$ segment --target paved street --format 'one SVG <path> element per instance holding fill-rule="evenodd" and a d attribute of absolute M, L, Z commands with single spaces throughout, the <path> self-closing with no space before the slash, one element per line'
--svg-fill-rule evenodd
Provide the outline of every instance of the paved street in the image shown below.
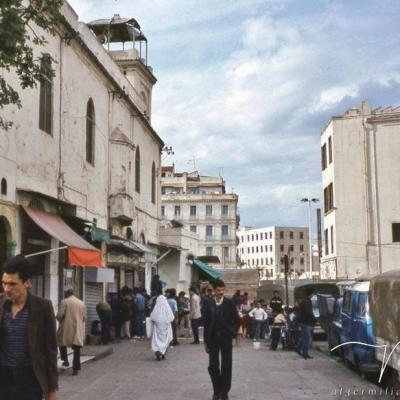
<path fill-rule="evenodd" d="M 67 400 L 133 399 L 138 400 L 194 400 L 211 399 L 212 392 L 207 369 L 207 358 L 202 345 L 198 346 L 190 345 L 188 341 L 181 339 L 182 344 L 170 350 L 166 361 L 157 362 L 149 348 L 149 341 L 125 342 L 114 346 L 114 353 L 106 358 L 84 364 L 81 374 L 77 377 L 71 377 L 71 371 L 66 371 L 60 378 L 60 399 Z M 234 349 L 234 361 L 233 384 L 230 398 L 239 400 L 272 400 L 352 398 L 384 398 L 379 393 L 380 388 L 367 381 L 335 360 L 318 351 L 313 351 L 313 360 L 303 360 L 294 352 L 280 351 L 272 352 L 263 344 L 261 350 L 254 350 L 251 341 L 245 340 L 240 347 Z M 349 396 L 344 393 L 333 396 L 334 390 L 377 390 L 378 396 Z"/>

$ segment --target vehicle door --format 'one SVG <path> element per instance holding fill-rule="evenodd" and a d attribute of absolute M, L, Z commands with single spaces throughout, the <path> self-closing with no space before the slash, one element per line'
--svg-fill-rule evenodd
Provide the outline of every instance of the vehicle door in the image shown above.
<path fill-rule="evenodd" d="M 342 308 L 341 314 L 342 324 L 342 328 L 340 338 L 341 343 L 349 342 L 352 341 L 352 332 L 353 322 L 352 318 L 353 306 L 353 295 L 356 294 L 349 290 L 345 290 L 344 292 Z M 345 358 L 351 362 L 353 361 L 352 345 L 343 345 L 343 354 Z"/>

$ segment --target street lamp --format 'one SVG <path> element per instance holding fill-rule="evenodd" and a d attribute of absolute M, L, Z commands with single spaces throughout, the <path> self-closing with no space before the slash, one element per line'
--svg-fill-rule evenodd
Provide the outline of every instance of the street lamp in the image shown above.
<path fill-rule="evenodd" d="M 313 267 L 312 258 L 312 246 L 311 227 L 311 203 L 316 203 L 320 200 L 316 198 L 303 198 L 302 197 L 301 202 L 306 203 L 307 201 L 308 205 L 308 215 L 309 235 L 309 250 L 310 270 L 310 279 L 312 279 L 312 271 Z"/>

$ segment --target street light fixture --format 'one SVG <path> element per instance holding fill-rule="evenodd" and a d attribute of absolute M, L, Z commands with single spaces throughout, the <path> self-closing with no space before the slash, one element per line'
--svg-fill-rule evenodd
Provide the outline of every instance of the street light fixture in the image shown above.
<path fill-rule="evenodd" d="M 308 205 L 308 215 L 309 235 L 309 246 L 310 274 L 310 279 L 312 279 L 312 271 L 313 267 L 312 256 L 312 245 L 311 226 L 311 203 L 316 203 L 320 200 L 316 198 L 303 198 L 302 197 L 301 202 L 306 203 L 307 201 Z"/>

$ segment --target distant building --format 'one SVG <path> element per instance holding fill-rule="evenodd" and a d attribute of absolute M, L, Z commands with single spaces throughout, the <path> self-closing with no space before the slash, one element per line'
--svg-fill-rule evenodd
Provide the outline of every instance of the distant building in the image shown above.
<path fill-rule="evenodd" d="M 321 154 L 324 197 L 324 237 L 323 256 L 321 262 L 321 277 L 345 279 L 354 278 L 363 275 L 372 275 L 399 267 L 400 245 L 400 173 L 399 155 L 400 151 L 400 108 L 391 108 L 371 110 L 367 102 L 363 102 L 360 109 L 350 108 L 341 116 L 332 117 L 322 133 L 321 140 Z"/>
<path fill-rule="evenodd" d="M 162 166 L 161 181 L 161 218 L 165 220 L 177 220 L 193 233 L 197 233 L 199 238 L 197 256 L 203 256 L 209 265 L 222 268 L 236 268 L 236 231 L 239 220 L 237 212 L 238 195 L 233 193 L 225 193 L 225 180 L 221 177 L 213 177 L 200 175 L 198 171 L 177 173 L 174 166 Z"/>
<path fill-rule="evenodd" d="M 237 253 L 242 268 L 257 268 L 260 272 L 260 279 L 275 279 L 284 277 L 284 256 L 288 254 L 289 260 L 289 271 L 291 277 L 301 278 L 310 277 L 309 268 L 309 239 L 308 228 L 304 227 L 283 227 L 274 226 L 270 227 L 253 229 L 248 227 L 242 228 L 237 232 L 238 240 Z M 319 274 L 313 267 L 313 276 Z"/>

